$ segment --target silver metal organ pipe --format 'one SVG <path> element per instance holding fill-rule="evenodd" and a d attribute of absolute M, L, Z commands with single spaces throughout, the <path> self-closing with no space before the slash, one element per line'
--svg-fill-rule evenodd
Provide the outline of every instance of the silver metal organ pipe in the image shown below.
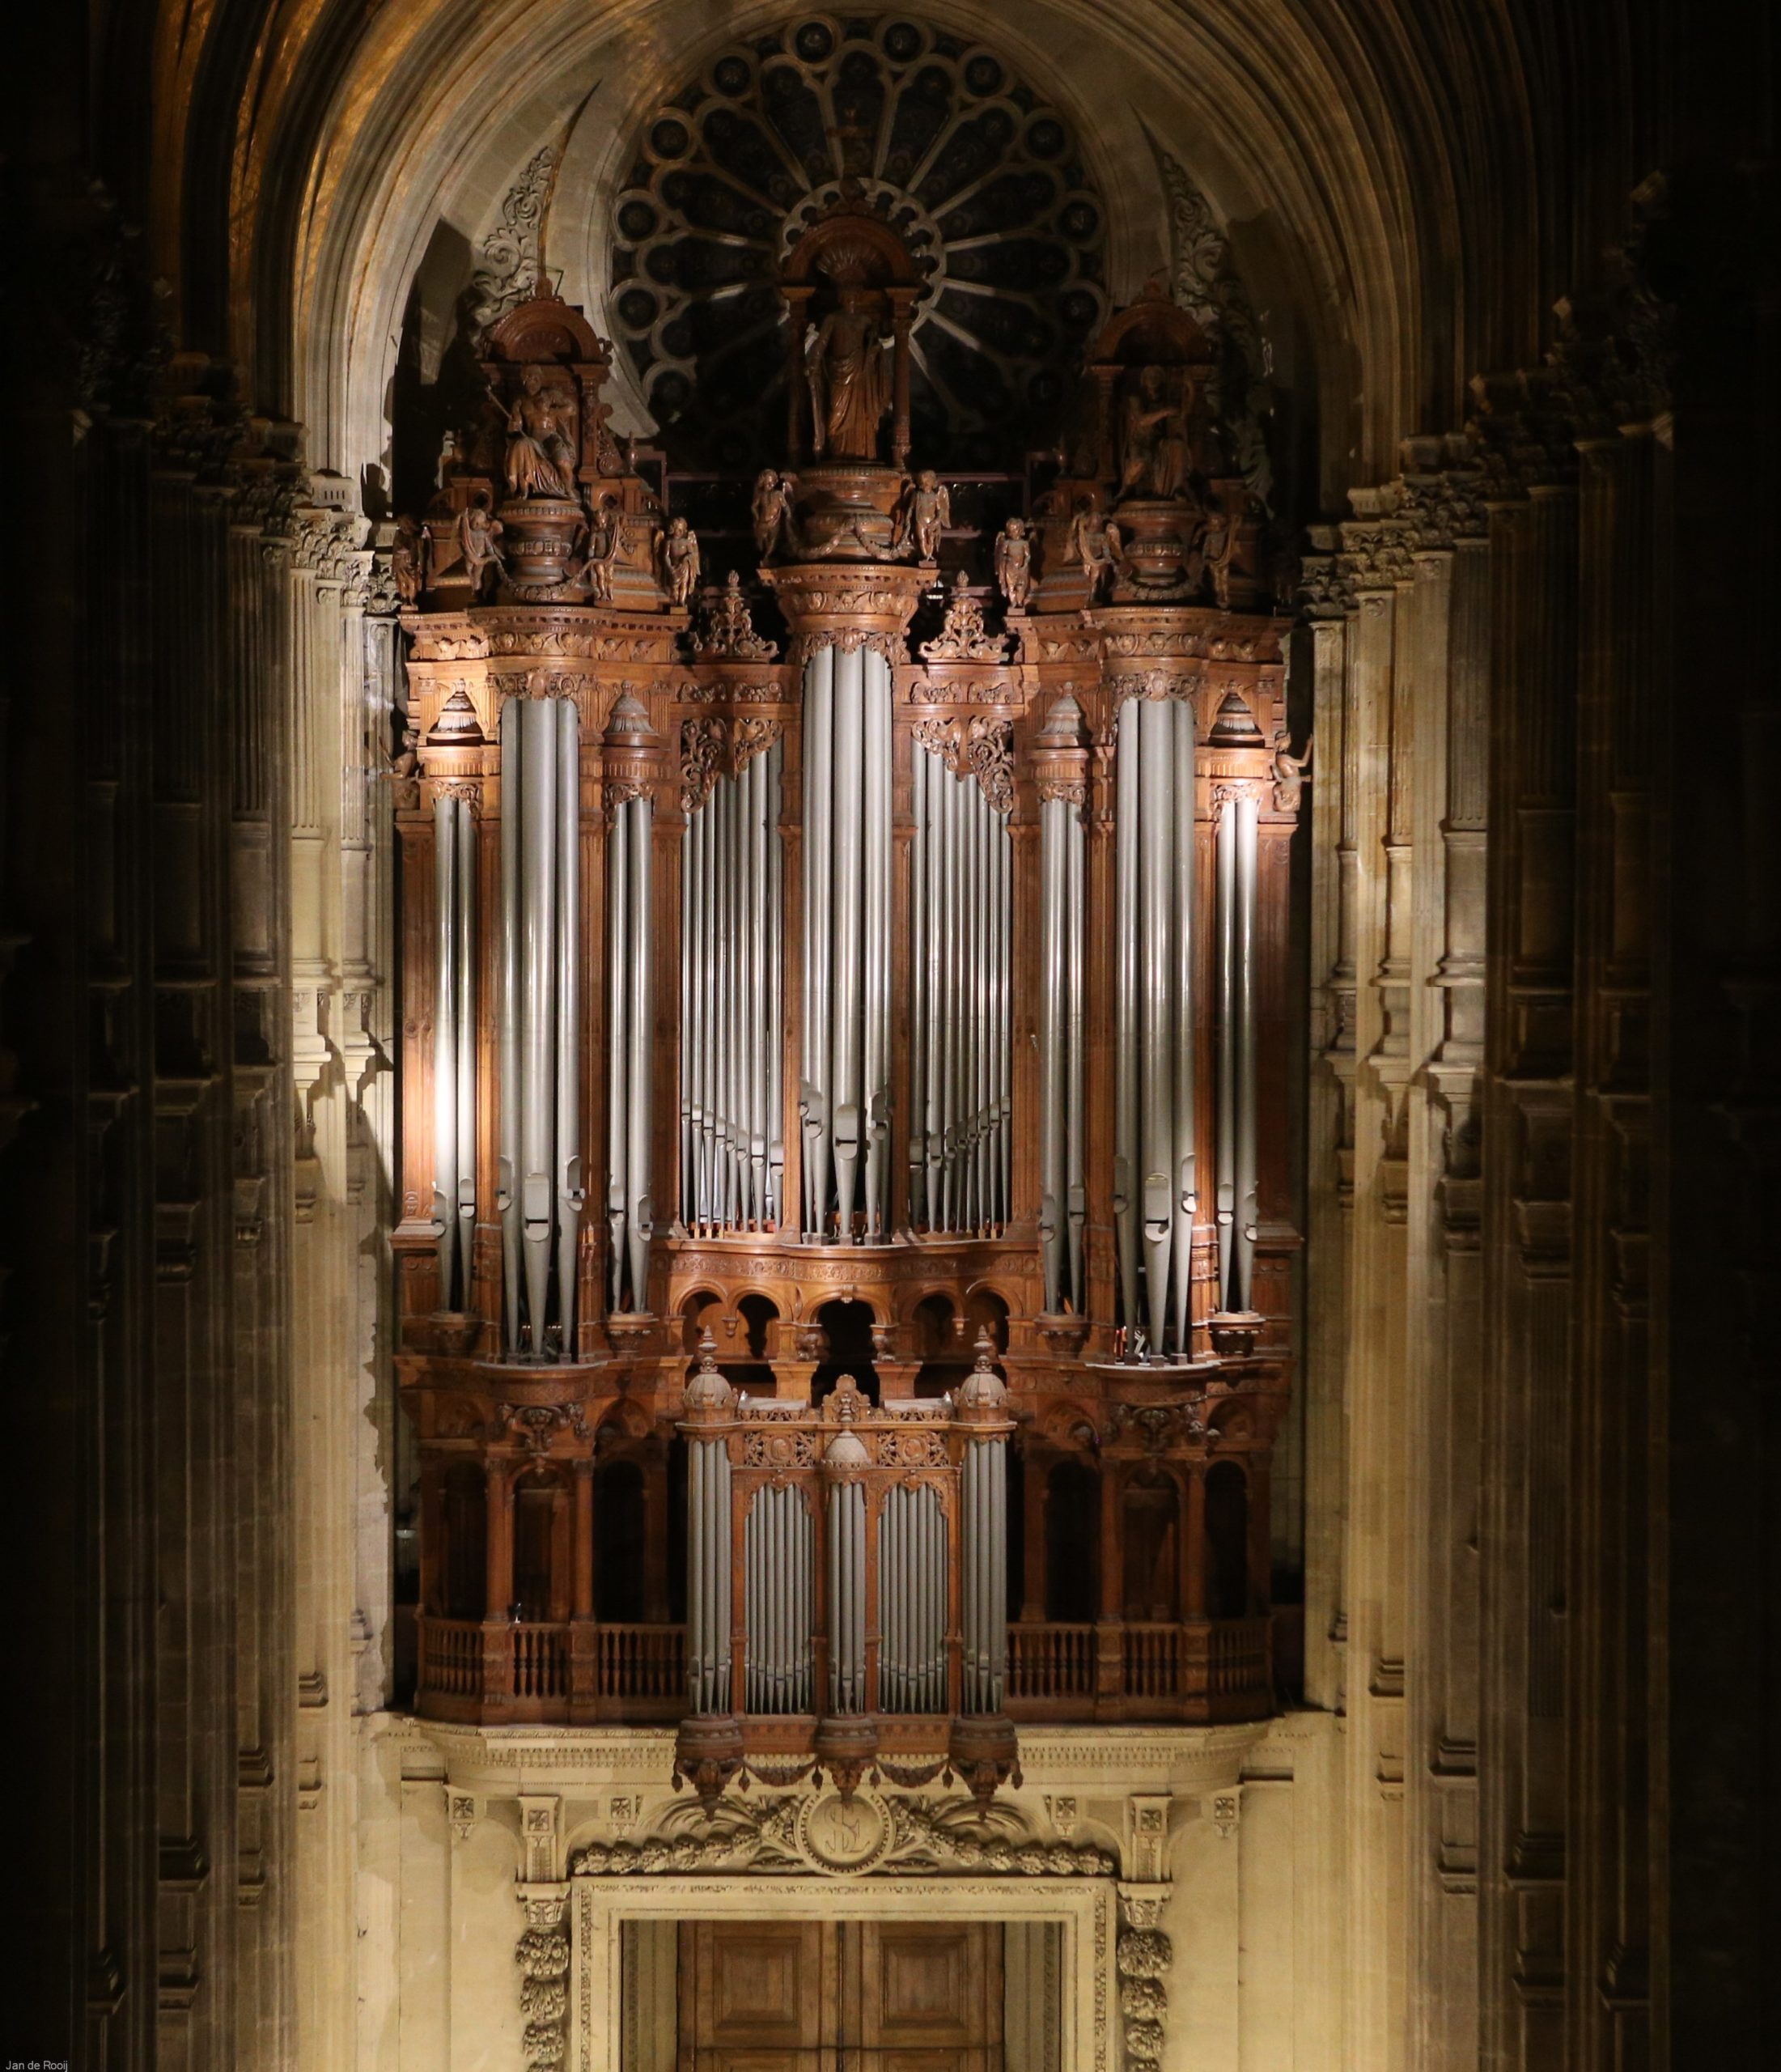
<path fill-rule="evenodd" d="M 784 1166 L 783 1019 L 785 993 L 785 894 L 782 843 L 779 826 L 783 775 L 783 745 L 777 741 L 767 752 L 763 808 L 767 839 L 767 906 L 770 950 L 768 972 L 767 1118 L 770 1217 L 776 1227 L 784 1220 Z"/>
<path fill-rule="evenodd" d="M 577 1270 L 581 1214 L 585 1199 L 580 1150 L 579 1078 L 580 1003 L 579 973 L 580 786 L 579 765 L 579 711 L 573 698 L 553 702 L 558 724 L 558 896 L 556 902 L 555 953 L 558 967 L 556 1050 L 556 1153 L 558 1307 L 563 1358 L 574 1358 Z"/>
<path fill-rule="evenodd" d="M 627 1203 L 630 1196 L 626 1101 L 630 1048 L 627 1025 L 630 995 L 628 980 L 631 953 L 628 841 L 621 809 L 613 813 L 607 836 L 608 1011 L 606 1036 L 608 1065 L 608 1218 L 610 1252 L 609 1308 L 623 1311 Z"/>
<path fill-rule="evenodd" d="M 818 1243 L 825 1238 L 830 1178 L 831 1074 L 833 881 L 833 830 L 835 776 L 833 752 L 835 650 L 825 646 L 806 663 L 804 678 L 804 946 L 805 974 L 800 1107 L 804 1133 L 804 1235 Z"/>
<path fill-rule="evenodd" d="M 909 851 L 910 988 L 908 1164 L 909 1215 L 912 1229 L 926 1226 L 926 1089 L 928 996 L 926 960 L 928 935 L 926 902 L 927 877 L 927 780 L 928 762 L 919 744 L 911 741 L 911 838 Z"/>
<path fill-rule="evenodd" d="M 862 1035 L 861 1013 L 863 654 L 857 650 L 837 656 L 835 669 L 833 872 L 833 991 L 829 1072 L 837 1237 L 842 1242 L 850 1238 L 860 1175 Z"/>
<path fill-rule="evenodd" d="M 862 746 L 863 896 L 862 1076 L 860 1088 L 866 1237 L 869 1239 L 884 1236 L 888 1190 L 890 972 L 890 689 L 888 664 L 876 650 L 862 650 Z"/>
<path fill-rule="evenodd" d="M 1216 887 L 1219 1036 L 1217 1110 L 1216 1224 L 1219 1245 L 1220 1300 L 1228 1307 L 1233 1263 L 1238 1041 L 1236 991 L 1236 822 L 1234 805 L 1228 801 L 1219 817 L 1216 839 L 1217 877 Z"/>
<path fill-rule="evenodd" d="M 1170 703 L 1173 737 L 1172 826 L 1174 846 L 1173 1092 L 1172 1238 L 1171 1250 L 1174 1340 L 1177 1352 L 1185 1357 L 1190 1352 L 1193 1228 L 1198 1208 L 1194 1099 L 1194 1000 L 1196 796 L 1194 775 L 1194 715 L 1192 703 L 1185 698 Z"/>
<path fill-rule="evenodd" d="M 558 741 L 553 701 L 526 699 L 520 703 L 522 898 L 519 962 L 522 980 L 519 1042 L 525 1067 L 520 1099 L 521 1197 L 528 1342 L 534 1357 L 543 1354 L 552 1245 L 554 1144 L 555 941 L 554 938 L 557 833 L 556 767 Z"/>
<path fill-rule="evenodd" d="M 1163 1351 L 1168 1319 L 1168 1287 L 1174 1184 L 1171 991 L 1171 941 L 1170 712 L 1166 701 L 1145 699 L 1139 703 L 1140 774 L 1141 1055 L 1140 1132 L 1143 1166 L 1142 1205 L 1147 1325 L 1151 1351 Z"/>
<path fill-rule="evenodd" d="M 1064 899 L 1066 801 L 1051 797 L 1041 806 L 1041 928 L 1038 1048 L 1041 1204 L 1040 1225 L 1045 1309 L 1053 1314 L 1062 1310 L 1065 1293 L 1065 1221 L 1066 1218 L 1064 1061 L 1063 1053 L 1065 942 Z"/>
<path fill-rule="evenodd" d="M 1139 1327 L 1139 1217 L 1138 877 L 1139 831 L 1139 700 L 1128 698 L 1120 708 L 1116 739 L 1116 1043 L 1114 1210 L 1123 1317 L 1129 1333 Z"/>
<path fill-rule="evenodd" d="M 632 1308 L 640 1311 L 647 1308 L 647 1273 L 652 1218 L 649 1100 L 651 1038 L 651 804 L 646 796 L 627 801 L 621 809 L 630 830 L 630 881 L 631 903 L 631 956 L 627 1018 L 627 1242 Z"/>
<path fill-rule="evenodd" d="M 1236 973 L 1236 1085 L 1235 1108 L 1234 1240 L 1235 1273 L 1230 1306 L 1245 1309 L 1251 1307 L 1253 1254 L 1257 1230 L 1257 1111 L 1255 979 L 1255 921 L 1258 858 L 1258 805 L 1253 796 L 1245 796 L 1236 801 L 1236 911 L 1234 930 Z"/>
<path fill-rule="evenodd" d="M 456 1161 L 453 1213 L 457 1231 L 456 1259 L 460 1307 L 468 1307 L 475 1233 L 477 1120 L 476 975 L 475 941 L 477 915 L 477 824 L 469 802 L 460 799 L 456 802 L 454 902 L 456 1002 L 455 1022 Z"/>
<path fill-rule="evenodd" d="M 525 700 L 509 697 L 501 710 L 501 890 L 499 943 L 499 1136 L 498 1204 L 502 1227 L 504 1342 L 509 1355 L 517 1355 L 520 1346 L 522 1256 L 519 1117 L 523 1072 L 519 1035 L 519 920 L 521 902 L 519 829 L 523 787 L 520 769 L 520 721 Z"/>
<path fill-rule="evenodd" d="M 460 801 L 442 792 L 435 800 L 435 998 L 433 1051 L 435 1120 L 433 1218 L 438 1233 L 439 1309 L 447 1310 L 455 1308 L 459 1237 L 457 1203 L 459 1102 L 456 1081 L 459 1056 L 456 1021 L 459 1007 L 456 820 Z"/>
<path fill-rule="evenodd" d="M 1068 800 L 1060 800 L 1065 816 L 1066 871 L 1064 895 L 1065 935 L 1064 996 L 1066 1127 L 1065 1174 L 1066 1184 L 1068 1282 L 1073 1306 L 1079 1312 L 1083 1304 L 1083 1247 L 1086 1217 L 1084 1140 L 1083 949 L 1086 835 L 1080 815 Z"/>

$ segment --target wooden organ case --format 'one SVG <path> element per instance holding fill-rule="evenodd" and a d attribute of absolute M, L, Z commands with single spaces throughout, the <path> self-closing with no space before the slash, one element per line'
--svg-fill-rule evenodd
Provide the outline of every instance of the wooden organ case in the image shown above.
<path fill-rule="evenodd" d="M 575 309 L 541 293 L 501 318 L 482 345 L 487 400 L 425 516 L 401 527 L 409 725 L 396 761 L 403 921 L 401 1383 L 420 1453 L 417 1707 L 457 1721 L 681 1723 L 680 1765 L 700 1790 L 820 1762 L 842 1785 L 948 1762 L 986 1793 L 1014 1768 L 1019 1722 L 1232 1721 L 1271 1709 L 1269 1469 L 1290 1381 L 1289 857 L 1306 760 L 1288 736 L 1283 642 L 1253 507 L 1222 458 L 1204 399 L 1206 345 L 1185 312 L 1151 295 L 1111 319 L 1083 368 L 1080 435 L 981 557 L 1001 596 L 958 567 L 943 477 L 905 467 L 910 271 L 842 206 L 806 240 L 786 293 L 811 344 L 812 380 L 792 382 L 787 471 L 753 484 L 754 569 L 711 583 L 659 472 L 610 435 L 600 395 L 610 350 Z"/>

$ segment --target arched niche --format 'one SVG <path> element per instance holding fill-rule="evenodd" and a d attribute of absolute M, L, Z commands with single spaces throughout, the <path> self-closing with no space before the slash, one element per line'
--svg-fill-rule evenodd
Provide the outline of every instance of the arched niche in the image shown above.
<path fill-rule="evenodd" d="M 1085 1623 L 1097 1618 L 1100 1607 L 1101 1480 L 1093 1466 L 1078 1458 L 1071 1456 L 1054 1462 L 1046 1474 L 1045 1494 L 1045 1619 L 1054 1622 Z"/>

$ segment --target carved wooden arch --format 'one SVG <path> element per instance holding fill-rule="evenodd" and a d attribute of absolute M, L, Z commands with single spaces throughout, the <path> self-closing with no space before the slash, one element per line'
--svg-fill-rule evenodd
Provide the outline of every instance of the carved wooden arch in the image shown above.
<path fill-rule="evenodd" d="M 1100 1429 L 1090 1407 L 1072 1398 L 1065 1398 L 1048 1404 L 1040 1417 L 1037 1437 L 1061 1455 L 1087 1459 L 1092 1458 L 1100 1442 Z M 1093 1435 L 1092 1442 L 1079 1435 L 1084 1427 Z"/>
<path fill-rule="evenodd" d="M 482 343 L 485 356 L 505 365 L 540 363 L 582 366 L 604 373 L 610 365 L 610 346 L 596 330 L 580 308 L 553 295 L 537 294 L 518 304 L 490 329 Z"/>
<path fill-rule="evenodd" d="M 850 287 L 881 291 L 901 288 L 916 293 L 923 282 L 910 253 L 897 231 L 865 202 L 842 199 L 801 235 L 791 248 L 779 270 L 782 287 L 815 291 L 827 285 L 837 291 Z"/>
<path fill-rule="evenodd" d="M 1116 313 L 1105 325 L 1085 357 L 1092 366 L 1134 367 L 1149 363 L 1183 366 L 1211 365 L 1216 357 L 1212 342 L 1195 319 L 1152 282 L 1139 299 Z"/>

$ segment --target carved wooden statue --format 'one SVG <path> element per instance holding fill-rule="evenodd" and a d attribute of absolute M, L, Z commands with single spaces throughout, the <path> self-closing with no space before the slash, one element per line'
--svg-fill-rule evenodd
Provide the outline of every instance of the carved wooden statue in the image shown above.
<path fill-rule="evenodd" d="M 1026 609 L 1032 584 L 1032 546 L 1023 518 L 1010 516 L 994 545 L 994 580 L 1011 612 L 1023 612 Z"/>
<path fill-rule="evenodd" d="M 672 605 L 683 609 L 689 605 L 698 584 L 701 564 L 698 539 L 684 517 L 673 517 L 665 533 L 657 534 L 658 573 Z"/>

